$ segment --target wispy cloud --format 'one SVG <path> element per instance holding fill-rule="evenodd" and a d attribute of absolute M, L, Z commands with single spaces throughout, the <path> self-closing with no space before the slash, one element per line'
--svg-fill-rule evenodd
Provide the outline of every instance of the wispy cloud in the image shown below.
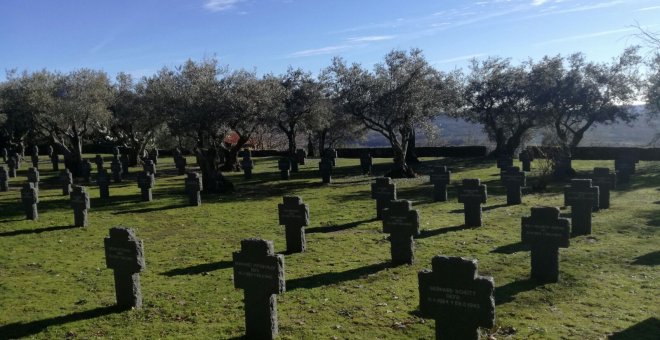
<path fill-rule="evenodd" d="M 473 54 L 460 56 L 446 59 L 438 60 L 432 63 L 435 64 L 444 64 L 456 62 L 461 61 L 470 60 L 476 58 L 482 57 L 488 55 L 485 53 L 476 53 L 478 54 Z"/>
<path fill-rule="evenodd" d="M 349 38 L 347 39 L 351 42 L 372 42 L 390 40 L 396 38 L 396 35 L 377 35 L 376 36 L 372 36 L 354 37 Z"/>
<path fill-rule="evenodd" d="M 347 45 L 337 45 L 324 47 L 320 48 L 303 50 L 291 53 L 291 54 L 287 55 L 292 58 L 314 56 L 331 54 L 340 52 L 348 50 L 357 46 L 355 45 L 345 44 Z"/>
<path fill-rule="evenodd" d="M 206 0 L 204 7 L 209 10 L 214 12 L 223 11 L 227 10 L 235 6 L 235 5 L 244 0 Z"/>
<path fill-rule="evenodd" d="M 637 10 L 635 11 L 645 11 L 660 10 L 660 6 L 653 6 L 649 7 L 641 8 Z"/>
<path fill-rule="evenodd" d="M 624 29 L 609 30 L 591 33 L 570 36 L 549 40 L 542 42 L 534 44 L 534 46 L 540 46 L 558 43 L 562 43 L 571 41 L 575 41 L 594 38 L 598 37 L 611 35 L 619 33 L 630 32 L 636 28 L 627 28 Z"/>
<path fill-rule="evenodd" d="M 585 5 L 580 5 L 572 7 L 565 7 L 553 6 L 548 10 L 532 16 L 530 17 L 536 17 L 548 15 L 561 14 L 579 12 L 595 10 L 616 6 L 625 3 L 621 0 L 614 0 L 616 1 L 602 2 L 593 4 Z"/>
<path fill-rule="evenodd" d="M 542 5 L 548 1 L 549 0 L 533 0 L 532 3 L 533 6 L 538 6 Z"/>

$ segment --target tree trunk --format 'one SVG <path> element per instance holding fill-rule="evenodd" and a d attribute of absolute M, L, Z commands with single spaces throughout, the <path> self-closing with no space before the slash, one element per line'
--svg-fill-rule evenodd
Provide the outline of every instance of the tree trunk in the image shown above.
<path fill-rule="evenodd" d="M 71 144 L 71 149 L 64 153 L 63 152 L 65 167 L 71 171 L 73 177 L 82 177 L 82 137 L 76 134 L 72 135 L 74 136 L 69 136 Z"/>
<path fill-rule="evenodd" d="M 319 132 L 318 137 L 318 144 L 319 154 L 320 158 L 323 158 L 326 149 L 325 144 L 326 137 L 327 135 L 328 129 L 324 129 Z"/>
<path fill-rule="evenodd" d="M 402 143 L 406 146 L 401 146 L 397 143 L 391 142 L 392 150 L 394 154 L 394 162 L 390 172 L 387 173 L 386 176 L 392 178 L 412 178 L 416 177 L 416 175 L 410 166 L 406 162 L 406 156 L 407 146 L 406 143 Z"/>
<path fill-rule="evenodd" d="M 231 147 L 225 151 L 225 162 L 221 168 L 221 170 L 226 171 L 241 171 L 240 164 L 238 161 L 238 154 L 242 148 L 247 142 L 249 140 L 250 136 L 239 135 L 239 139 L 237 140 L 236 144 Z"/>
<path fill-rule="evenodd" d="M 288 141 L 288 153 L 290 156 L 294 156 L 296 152 L 297 145 L 296 144 L 295 135 L 295 131 L 296 130 L 292 129 L 290 131 L 286 132 L 286 134 Z"/>
<path fill-rule="evenodd" d="M 198 164 L 202 173 L 202 178 L 204 190 L 205 193 L 220 193 L 233 192 L 234 188 L 233 184 L 224 177 L 218 168 L 218 151 L 214 148 L 210 148 L 206 150 L 197 148 L 195 151 L 197 158 Z"/>
<path fill-rule="evenodd" d="M 416 130 L 413 128 L 410 134 L 406 155 L 406 162 L 410 164 L 419 164 L 420 162 L 417 156 L 416 151 Z"/>
<path fill-rule="evenodd" d="M 309 158 L 314 158 L 314 145 L 312 135 L 312 133 L 309 133 L 308 136 L 307 154 Z"/>

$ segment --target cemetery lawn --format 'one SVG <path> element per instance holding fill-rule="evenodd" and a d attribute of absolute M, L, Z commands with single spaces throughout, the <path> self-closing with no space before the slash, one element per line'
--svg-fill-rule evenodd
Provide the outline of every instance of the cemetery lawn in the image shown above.
<path fill-rule="evenodd" d="M 111 199 L 101 202 L 96 184 L 88 186 L 91 197 L 88 228 L 73 228 L 73 213 L 46 158 L 42 157 L 39 221 L 26 221 L 20 202 L 19 186 L 25 182 L 27 163 L 23 162 L 18 178 L 10 180 L 10 192 L 0 192 L 0 338 L 164 338 L 227 339 L 244 335 L 243 290 L 233 289 L 231 253 L 240 249 L 240 240 L 254 236 L 274 241 L 276 252 L 285 252 L 284 228 L 278 225 L 277 206 L 287 194 L 300 195 L 310 208 L 311 223 L 307 230 L 307 253 L 285 255 L 286 292 L 277 297 L 280 339 L 433 339 L 435 322 L 418 316 L 418 270 L 429 268 L 434 254 L 478 258 L 480 274 L 495 277 L 496 326 L 482 332 L 501 339 L 600 339 L 617 332 L 615 339 L 659 339 L 660 328 L 660 162 L 640 162 L 631 185 L 612 192 L 611 208 L 593 214 L 593 235 L 572 238 L 570 248 L 560 250 L 560 283 L 540 285 L 530 281 L 530 251 L 520 243 L 520 217 L 529 215 L 531 206 L 563 206 L 563 183 L 553 183 L 546 192 L 526 194 L 520 206 L 508 206 L 493 159 L 447 159 L 445 163 L 452 169 L 452 183 L 465 178 L 480 178 L 488 187 L 488 201 L 484 209 L 484 226 L 477 228 L 463 228 L 463 215 L 453 187 L 449 191 L 449 202 L 432 202 L 432 189 L 427 176 L 396 181 L 399 199 L 409 199 L 420 212 L 422 235 L 416 239 L 415 265 L 390 268 L 389 242 L 375 218 L 375 201 L 370 199 L 370 177 L 360 176 L 358 159 L 339 159 L 331 185 L 321 185 L 317 160 L 310 160 L 288 181 L 280 181 L 275 158 L 255 158 L 254 179 L 245 182 L 240 172 L 227 174 L 236 186 L 236 194 L 202 196 L 202 207 L 188 207 L 183 188 L 184 176 L 177 176 L 171 157 L 160 157 L 153 202 L 140 202 L 134 172 L 123 183 L 110 185 Z M 103 240 L 112 226 L 130 226 L 144 242 L 146 269 L 141 275 L 144 309 L 120 312 L 112 308 L 115 301 L 112 270 L 105 268 Z M 583 174 L 597 166 L 613 167 L 613 161 L 573 161 L 576 169 Z M 424 159 L 417 172 L 427 174 L 444 160 Z M 375 159 L 375 174 L 385 173 L 389 159 Z M 568 217 L 571 209 L 561 208 L 562 215 Z M 536 180 L 533 170 L 528 185 Z"/>

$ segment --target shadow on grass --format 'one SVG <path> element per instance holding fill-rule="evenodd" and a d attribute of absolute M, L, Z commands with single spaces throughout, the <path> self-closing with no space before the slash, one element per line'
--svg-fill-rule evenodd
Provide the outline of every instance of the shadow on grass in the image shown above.
<path fill-rule="evenodd" d="M 494 293 L 495 297 L 496 305 L 504 304 L 515 300 L 515 296 L 520 293 L 532 290 L 545 284 L 539 283 L 531 279 L 525 279 L 512 282 L 500 287 L 496 287 Z"/>
<path fill-rule="evenodd" d="M 490 206 L 486 206 L 482 208 L 482 211 L 488 211 L 500 208 L 512 206 L 514 205 L 509 205 L 505 203 L 502 204 L 499 204 Z"/>
<path fill-rule="evenodd" d="M 167 271 L 160 274 L 168 277 L 184 275 L 195 275 L 202 274 L 218 270 L 232 268 L 233 262 L 231 261 L 226 260 L 222 261 L 191 266 L 190 267 L 178 268 Z"/>
<path fill-rule="evenodd" d="M 375 264 L 348 270 L 341 272 L 336 272 L 324 273 L 301 278 L 286 281 L 286 286 L 288 291 L 303 288 L 308 289 L 326 286 L 348 281 L 355 280 L 367 275 L 374 274 L 387 268 L 391 267 L 390 262 Z"/>
<path fill-rule="evenodd" d="M 492 250 L 491 253 L 508 254 L 508 255 L 523 251 L 530 251 L 529 245 L 525 244 L 521 242 L 516 242 L 518 243 L 514 243 L 498 247 Z"/>
<path fill-rule="evenodd" d="M 420 231 L 420 235 L 415 237 L 415 239 L 422 239 L 431 237 L 444 234 L 451 232 L 473 229 L 474 227 L 462 225 L 458 225 L 460 226 L 455 226 L 443 228 L 434 229 L 430 230 L 422 230 Z"/>
<path fill-rule="evenodd" d="M 124 210 L 115 212 L 112 214 L 118 215 L 122 214 L 137 213 L 145 213 L 157 211 L 167 210 L 187 207 L 191 205 L 185 204 L 171 204 L 173 205 L 169 205 L 157 207 L 151 207 L 139 209 L 131 210 Z"/>
<path fill-rule="evenodd" d="M 339 225 L 334 225 L 318 227 L 310 228 L 305 230 L 305 233 L 327 233 L 341 231 L 353 228 L 365 223 L 373 222 L 378 220 L 375 218 L 371 218 L 373 219 L 368 219 L 357 221 L 347 223 Z"/>
<path fill-rule="evenodd" d="M 660 335 L 660 319 L 655 317 L 651 317 L 634 325 L 626 329 L 612 334 L 607 337 L 607 339 L 612 340 L 645 340 L 643 339 L 653 340 L 651 339 L 657 340 Z"/>
<path fill-rule="evenodd" d="M 634 261 L 631 263 L 634 265 L 655 266 L 660 265 L 660 251 L 657 251 L 636 257 Z"/>
<path fill-rule="evenodd" d="M 36 234 L 45 232 L 54 231 L 73 229 L 79 229 L 79 227 L 69 225 L 67 226 L 56 226 L 34 229 L 27 229 L 4 232 L 0 233 L 0 237 L 4 237 L 21 235 L 28 234 Z"/>
<path fill-rule="evenodd" d="M 109 306 L 105 307 L 99 307 L 91 310 L 69 314 L 64 316 L 60 316 L 47 319 L 39 320 L 26 323 L 16 323 L 0 326 L 0 337 L 10 339 L 28 337 L 39 333 L 51 326 L 61 325 L 72 322 L 91 319 L 120 312 L 126 309 L 116 306 Z"/>

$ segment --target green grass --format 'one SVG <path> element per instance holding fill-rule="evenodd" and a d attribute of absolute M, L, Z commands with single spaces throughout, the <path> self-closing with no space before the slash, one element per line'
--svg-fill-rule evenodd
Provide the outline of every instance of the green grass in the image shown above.
<path fill-rule="evenodd" d="M 311 159 L 290 181 L 279 181 L 275 159 L 256 159 L 254 180 L 244 181 L 241 173 L 228 174 L 238 188 L 234 195 L 204 195 L 202 207 L 186 207 L 182 176 L 176 176 L 172 160 L 162 156 L 152 203 L 139 202 L 139 192 L 133 176 L 120 185 L 111 185 L 111 200 L 101 202 L 96 184 L 88 187 L 92 197 L 89 228 L 72 228 L 73 214 L 47 162 L 43 163 L 39 221 L 26 221 L 19 203 L 19 186 L 25 181 L 26 165 L 10 183 L 11 192 L 0 193 L 0 337 L 71 338 L 232 338 L 244 335 L 242 291 L 232 288 L 231 252 L 239 250 L 241 238 L 256 237 L 273 240 L 277 252 L 285 251 L 284 228 L 277 223 L 277 206 L 284 194 L 297 194 L 310 206 L 311 224 L 307 229 L 308 252 L 284 256 L 288 291 L 277 298 L 281 339 L 358 339 L 433 338 L 435 321 L 418 317 L 417 271 L 430 267 L 431 258 L 437 254 L 477 258 L 481 274 L 495 277 L 496 326 L 486 332 L 498 338 L 529 339 L 598 339 L 620 331 L 619 339 L 657 339 L 659 335 L 660 221 L 660 162 L 640 162 L 633 184 L 612 193 L 612 208 L 593 214 L 593 235 L 573 238 L 569 249 L 560 249 L 560 283 L 539 285 L 529 280 L 530 254 L 520 243 L 520 218 L 537 205 L 562 206 L 562 183 L 555 183 L 546 193 L 525 195 L 521 206 L 508 206 L 492 160 L 445 160 L 453 170 L 453 181 L 478 177 L 488 185 L 489 198 L 484 214 L 484 227 L 463 229 L 463 214 L 452 187 L 449 202 L 433 203 L 427 176 L 406 180 L 396 180 L 399 198 L 412 200 L 421 217 L 422 236 L 416 240 L 415 265 L 389 268 L 389 245 L 375 216 L 375 203 L 369 195 L 370 178 L 359 175 L 358 160 L 339 159 L 333 185 L 321 186 L 316 161 Z M 144 241 L 147 269 L 141 275 L 145 308 L 118 313 L 108 306 L 115 304 L 111 270 L 105 268 L 103 240 L 112 226 L 129 226 Z M 574 161 L 577 170 L 584 173 L 595 166 L 614 166 L 612 161 Z M 423 173 L 444 160 L 424 159 L 419 171 Z M 378 160 L 375 173 L 384 174 L 387 159 Z"/>

